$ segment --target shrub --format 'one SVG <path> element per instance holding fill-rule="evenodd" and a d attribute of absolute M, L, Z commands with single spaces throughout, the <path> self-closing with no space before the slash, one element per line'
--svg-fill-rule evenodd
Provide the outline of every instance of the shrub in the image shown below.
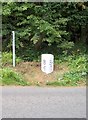
<path fill-rule="evenodd" d="M 69 72 L 64 74 L 63 76 L 63 80 L 68 82 L 66 83 L 69 84 L 73 86 L 76 85 L 78 85 L 79 81 L 84 82 L 86 82 L 86 72 L 81 72 L 75 71 L 71 71 Z"/>
<path fill-rule="evenodd" d="M 80 56 L 76 56 L 73 58 L 69 58 L 68 64 L 70 68 L 70 70 L 74 71 L 85 72 L 87 71 L 86 65 L 87 63 L 87 55 L 78 55 Z"/>
<path fill-rule="evenodd" d="M 2 65 L 8 64 L 12 64 L 12 53 L 10 52 L 3 52 L 2 55 Z M 16 57 L 16 62 L 17 64 L 22 61 L 19 57 Z"/>
<path fill-rule="evenodd" d="M 82 72 L 74 71 L 75 72 L 71 71 L 66 73 L 62 76 L 63 77 L 58 76 L 56 81 L 49 82 L 45 83 L 48 85 L 55 86 L 77 86 L 81 84 L 79 83 L 83 84 L 86 84 L 86 74 L 87 76 L 86 72 Z"/>
<path fill-rule="evenodd" d="M 27 83 L 28 82 L 24 80 L 21 75 L 13 71 L 12 69 L 8 68 L 2 68 L 4 69 L 0 69 L 0 84 L 2 81 L 2 85 L 24 85 L 22 86 L 26 85 L 30 85 Z"/>

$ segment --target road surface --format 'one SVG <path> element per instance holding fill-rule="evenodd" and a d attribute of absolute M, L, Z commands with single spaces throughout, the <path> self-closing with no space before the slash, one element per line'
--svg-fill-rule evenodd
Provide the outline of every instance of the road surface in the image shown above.
<path fill-rule="evenodd" d="M 61 87 L 55 88 L 50 87 L 52 88 L 30 87 L 3 87 L 2 90 L 2 117 L 5 118 L 86 118 L 86 89 L 85 87 L 71 88 L 65 88 Z"/>

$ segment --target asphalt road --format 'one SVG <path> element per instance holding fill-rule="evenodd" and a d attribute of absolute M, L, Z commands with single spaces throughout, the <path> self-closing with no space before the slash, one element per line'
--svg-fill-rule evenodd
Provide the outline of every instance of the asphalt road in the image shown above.
<path fill-rule="evenodd" d="M 3 87 L 2 92 L 2 117 L 5 118 L 86 118 L 86 91 L 85 87 L 73 88 L 50 88 L 32 87 Z"/>

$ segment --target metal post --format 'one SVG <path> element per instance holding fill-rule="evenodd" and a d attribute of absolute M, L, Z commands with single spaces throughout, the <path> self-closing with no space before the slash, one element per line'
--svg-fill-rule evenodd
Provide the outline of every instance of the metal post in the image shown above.
<path fill-rule="evenodd" d="M 12 44 L 13 52 L 13 67 L 15 67 L 15 33 L 16 32 L 12 31 L 13 35 L 13 40 Z"/>

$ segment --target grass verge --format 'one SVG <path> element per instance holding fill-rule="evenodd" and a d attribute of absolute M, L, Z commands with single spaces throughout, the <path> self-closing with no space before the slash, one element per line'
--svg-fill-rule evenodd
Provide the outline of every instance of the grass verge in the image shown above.
<path fill-rule="evenodd" d="M 2 55 L 2 64 L 3 66 L 7 64 L 8 65 L 12 65 L 12 60 L 13 62 L 12 58 L 13 60 L 12 52 L 3 52 Z M 18 57 L 16 55 L 16 64 L 20 63 L 22 60 Z"/>
<path fill-rule="evenodd" d="M 86 72 L 80 72 L 74 71 L 76 72 L 70 71 L 72 72 L 68 72 L 63 75 L 62 78 L 57 78 L 57 80 L 56 81 L 48 82 L 47 81 L 46 85 L 51 86 L 78 86 L 82 85 L 80 86 L 84 85 L 82 86 L 86 85 Z"/>
<path fill-rule="evenodd" d="M 12 69 L 8 68 L 3 68 L 1 69 L 0 70 L 0 85 L 19 85 L 23 86 L 30 85 L 30 83 L 29 83 L 23 79 L 21 75 L 13 71 Z"/>

